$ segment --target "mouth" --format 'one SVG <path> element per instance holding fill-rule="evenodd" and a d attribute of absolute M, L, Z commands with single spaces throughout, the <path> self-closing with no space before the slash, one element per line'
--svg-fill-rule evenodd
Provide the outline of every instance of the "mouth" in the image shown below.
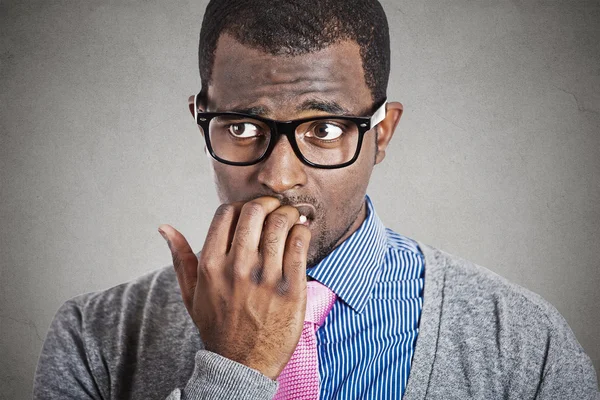
<path fill-rule="evenodd" d="M 299 217 L 298 223 L 302 224 L 308 227 L 310 226 L 315 217 L 316 213 L 315 207 L 309 204 L 304 203 L 302 204 L 291 205 L 298 210 L 300 214 L 300 219 Z"/>

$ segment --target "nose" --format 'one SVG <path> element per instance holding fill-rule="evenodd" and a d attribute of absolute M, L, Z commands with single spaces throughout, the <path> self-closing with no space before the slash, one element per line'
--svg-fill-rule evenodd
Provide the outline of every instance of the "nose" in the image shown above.
<path fill-rule="evenodd" d="M 304 186 L 307 182 L 307 177 L 305 171 L 305 167 L 301 160 L 297 157 L 287 137 L 282 134 L 277 142 L 268 158 L 260 163 L 260 170 L 258 176 L 259 183 L 269 189 L 274 193 L 281 194 L 298 187 Z"/>

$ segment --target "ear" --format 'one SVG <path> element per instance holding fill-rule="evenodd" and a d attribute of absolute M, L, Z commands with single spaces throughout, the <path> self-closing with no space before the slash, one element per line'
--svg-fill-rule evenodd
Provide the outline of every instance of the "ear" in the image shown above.
<path fill-rule="evenodd" d="M 403 105 L 398 102 L 391 102 L 386 105 L 386 118 L 378 124 L 378 131 L 376 147 L 376 151 L 375 164 L 379 164 L 385 157 L 385 152 L 399 122 L 403 112 Z"/>
<path fill-rule="evenodd" d="M 190 112 L 193 118 L 194 117 L 195 119 L 194 100 L 196 96 L 194 95 L 193 95 L 188 98 L 188 103 Z M 198 111 L 204 111 L 204 104 L 201 104 L 201 99 L 199 96 L 197 107 L 198 107 Z"/>

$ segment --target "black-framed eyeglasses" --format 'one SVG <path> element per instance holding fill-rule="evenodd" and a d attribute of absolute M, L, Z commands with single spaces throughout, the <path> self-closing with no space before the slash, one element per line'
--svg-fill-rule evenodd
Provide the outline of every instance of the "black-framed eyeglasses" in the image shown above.
<path fill-rule="evenodd" d="M 345 167 L 356 161 L 359 155 L 364 135 L 383 120 L 386 114 L 386 100 L 382 103 L 370 117 L 348 116 L 322 116 L 286 121 L 278 121 L 257 116 L 233 112 L 198 112 L 198 95 L 195 96 L 194 103 L 197 124 L 202 128 L 207 148 L 214 159 L 225 164 L 237 166 L 249 166 L 268 158 L 275 146 L 280 135 L 286 136 L 297 157 L 307 165 L 318 168 L 332 169 Z"/>

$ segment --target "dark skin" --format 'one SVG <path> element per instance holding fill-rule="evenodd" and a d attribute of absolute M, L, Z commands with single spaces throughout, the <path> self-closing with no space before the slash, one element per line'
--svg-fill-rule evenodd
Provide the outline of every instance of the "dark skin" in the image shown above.
<path fill-rule="evenodd" d="M 348 167 L 330 170 L 313 168 L 302 163 L 295 155 L 287 139 L 281 136 L 269 158 L 255 165 L 242 167 L 222 164 L 208 156 L 221 205 L 215 214 L 199 258 L 195 255 L 184 236 L 170 225 L 160 225 L 171 250 L 184 304 L 199 330 L 206 349 L 255 369 L 272 379 L 277 378 L 291 357 L 301 334 L 306 304 L 306 268 L 316 264 L 357 229 L 366 217 L 365 195 L 373 167 L 384 159 L 387 146 L 401 117 L 403 109 L 401 103 L 389 102 L 385 118 L 377 127 L 366 134 L 358 160 Z M 206 103 L 200 105 L 200 111 L 250 111 L 265 117 L 283 121 L 321 115 L 341 114 L 362 116 L 375 111 L 371 93 L 366 84 L 358 45 L 351 41 L 340 42 L 317 52 L 293 57 L 275 56 L 244 46 L 227 34 L 222 34 L 216 49 L 212 80 L 208 90 Z M 298 223 L 301 213 L 310 217 L 308 226 Z M 194 116 L 192 96 L 189 109 Z"/>

